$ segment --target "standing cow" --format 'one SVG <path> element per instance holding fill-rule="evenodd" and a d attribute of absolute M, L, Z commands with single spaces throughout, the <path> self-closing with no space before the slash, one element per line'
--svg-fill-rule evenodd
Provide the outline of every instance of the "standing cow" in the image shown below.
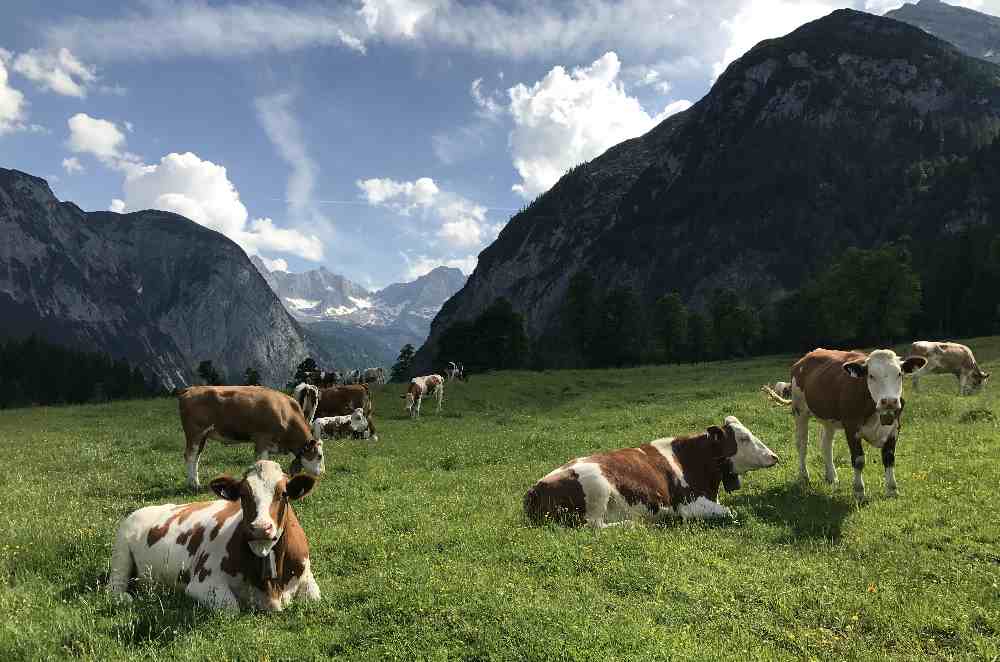
<path fill-rule="evenodd" d="M 320 592 L 311 570 L 307 540 L 290 503 L 311 492 L 316 479 L 304 473 L 289 479 L 273 461 L 259 461 L 238 480 L 225 475 L 212 480 L 211 487 L 221 500 L 176 505 L 172 504 L 145 507 L 133 512 L 120 523 L 114 545 L 108 591 L 123 600 L 129 600 L 128 587 L 132 578 L 151 578 L 163 583 L 182 587 L 189 596 L 211 607 L 236 609 L 242 606 L 270 611 L 283 609 L 295 598 L 319 600 Z"/>
<path fill-rule="evenodd" d="M 444 378 L 439 373 L 412 378 L 406 394 L 400 397 L 405 398 L 405 409 L 411 418 L 415 418 L 419 416 L 422 399 L 432 395 L 436 397 L 437 403 L 437 412 L 440 413 L 442 407 Z"/>
<path fill-rule="evenodd" d="M 865 463 L 862 439 L 881 451 L 885 475 L 885 490 L 890 497 L 898 493 L 894 474 L 895 450 L 903 406 L 902 391 L 902 375 L 912 373 L 927 364 L 923 357 L 912 357 L 902 360 L 892 350 L 880 349 L 868 354 L 857 351 L 839 351 L 819 348 L 807 354 L 791 367 L 791 400 L 783 399 L 769 387 L 763 387 L 772 399 L 791 407 L 794 415 L 800 479 L 809 481 L 806 459 L 808 440 L 808 425 L 810 417 L 816 417 L 822 425 L 821 448 L 825 460 L 826 480 L 831 484 L 837 482 L 837 472 L 833 464 L 832 443 L 835 430 L 842 427 L 849 446 L 854 470 L 854 496 L 860 500 L 865 499 L 865 486 L 862 473 Z"/>
<path fill-rule="evenodd" d="M 367 433 L 373 441 L 378 441 L 378 437 L 375 423 L 373 419 L 374 403 L 369 386 L 363 385 L 349 385 L 327 388 L 318 390 L 318 403 L 312 420 L 324 417 L 351 415 L 356 409 L 361 409 L 367 424 Z M 300 386 L 296 387 L 295 396 L 301 403 L 307 391 Z"/>
<path fill-rule="evenodd" d="M 324 461 L 322 443 L 314 438 L 307 417 L 303 412 L 302 404 L 315 411 L 315 405 L 305 400 L 300 404 L 283 393 L 259 386 L 195 386 L 178 391 L 179 414 L 186 439 L 185 456 L 188 486 L 196 490 L 200 488 L 198 473 L 199 460 L 208 439 L 213 438 L 228 444 L 254 442 L 257 460 L 267 460 L 270 453 L 290 453 L 294 455 L 296 464 L 305 471 L 317 475 L 324 473 Z"/>
<path fill-rule="evenodd" d="M 919 377 L 925 374 L 954 374 L 959 381 L 959 395 L 971 395 L 979 391 L 986 383 L 990 375 L 980 369 L 970 348 L 959 343 L 918 341 L 911 345 L 911 355 L 924 357 L 927 362 L 924 368 L 912 374 L 914 391 L 919 391 Z"/>

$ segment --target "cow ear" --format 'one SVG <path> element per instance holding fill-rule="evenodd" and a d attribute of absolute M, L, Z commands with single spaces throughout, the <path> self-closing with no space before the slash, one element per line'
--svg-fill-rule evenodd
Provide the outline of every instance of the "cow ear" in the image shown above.
<path fill-rule="evenodd" d="M 214 478 L 210 483 L 210 487 L 213 492 L 223 499 L 231 501 L 238 501 L 240 498 L 240 489 L 241 481 L 226 475 Z"/>
<path fill-rule="evenodd" d="M 290 500 L 296 500 L 309 494 L 315 486 L 316 478 L 308 474 L 298 474 L 287 481 L 286 488 L 286 494 Z"/>
<path fill-rule="evenodd" d="M 924 357 L 916 356 L 911 356 L 903 361 L 901 367 L 903 373 L 908 374 L 912 373 L 924 367 L 927 362 Z"/>
<path fill-rule="evenodd" d="M 846 362 L 843 366 L 845 372 L 852 377 L 857 378 L 864 378 L 867 374 L 867 364 L 863 361 Z"/>

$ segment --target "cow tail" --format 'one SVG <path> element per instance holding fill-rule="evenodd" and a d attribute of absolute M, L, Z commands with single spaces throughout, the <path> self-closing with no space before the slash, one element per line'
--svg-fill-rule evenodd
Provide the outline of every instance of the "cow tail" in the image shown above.
<path fill-rule="evenodd" d="M 765 385 L 760 389 L 769 399 L 778 404 L 784 406 L 789 406 L 792 404 L 792 400 L 783 398 L 769 386 Z"/>

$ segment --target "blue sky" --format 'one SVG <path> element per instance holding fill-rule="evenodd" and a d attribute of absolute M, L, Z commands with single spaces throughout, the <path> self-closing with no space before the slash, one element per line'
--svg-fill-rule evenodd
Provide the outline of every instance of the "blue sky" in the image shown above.
<path fill-rule="evenodd" d="M 759 40 L 787 33 L 801 23 L 846 6 L 881 13 L 902 4 L 888 0 L 720 0 L 711 3 L 680 0 L 599 0 L 472 3 L 453 0 L 362 0 L 334 3 L 225 2 L 146 0 L 127 2 L 5 2 L 0 30 L 0 164 L 47 178 L 58 196 L 89 210 L 167 208 L 222 232 L 277 267 L 297 272 L 322 265 L 370 288 L 413 277 L 443 263 L 471 272 L 477 256 L 518 208 L 550 186 L 567 168 L 649 128 L 704 95 L 718 71 Z M 1000 15 L 1000 0 L 965 0 L 964 5 Z"/>

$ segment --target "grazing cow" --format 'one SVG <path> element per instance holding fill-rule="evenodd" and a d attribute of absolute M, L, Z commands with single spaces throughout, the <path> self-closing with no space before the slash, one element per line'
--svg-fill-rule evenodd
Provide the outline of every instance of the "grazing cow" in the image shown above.
<path fill-rule="evenodd" d="M 364 417 L 367 423 L 367 430 L 373 441 L 378 441 L 376 427 L 373 417 L 374 404 L 368 385 L 346 385 L 328 388 L 319 390 L 319 400 L 315 414 L 316 418 L 325 417 L 351 415 L 356 409 L 362 409 Z"/>
<path fill-rule="evenodd" d="M 868 354 L 857 351 L 839 351 L 819 348 L 807 354 L 791 367 L 792 387 L 791 399 L 785 399 L 764 386 L 769 396 L 782 404 L 791 406 L 795 421 L 800 478 L 805 481 L 810 480 L 806 462 L 809 417 L 815 416 L 822 425 L 820 445 L 825 461 L 825 479 L 832 484 L 838 480 L 832 457 L 832 442 L 836 428 L 843 428 L 850 449 L 854 474 L 853 492 L 858 501 L 865 498 L 865 486 L 862 473 L 865 463 L 862 439 L 881 451 L 885 475 L 886 495 L 895 496 L 898 492 L 894 472 L 895 450 L 904 403 L 902 397 L 902 375 L 912 373 L 926 365 L 926 359 L 916 356 L 901 360 L 892 350 L 880 349 Z"/>
<path fill-rule="evenodd" d="M 919 391 L 918 378 L 925 374 L 940 374 L 945 373 L 955 375 L 959 383 L 959 395 L 971 395 L 979 391 L 986 383 L 990 375 L 980 369 L 970 348 L 959 343 L 918 341 L 911 345 L 911 355 L 924 357 L 927 362 L 924 368 L 912 374 L 914 391 Z"/>
<path fill-rule="evenodd" d="M 308 543 L 290 502 L 308 494 L 315 485 L 315 478 L 306 474 L 288 478 L 275 461 L 259 461 L 239 480 L 225 475 L 211 480 L 211 488 L 222 500 L 175 505 L 171 504 L 144 507 L 128 515 L 119 526 L 113 551 L 108 590 L 124 601 L 129 601 L 128 587 L 131 578 L 151 578 L 169 585 L 181 586 L 189 596 L 211 607 L 237 609 L 241 606 L 269 611 L 281 610 L 295 598 L 318 600 L 321 594 L 311 571 Z"/>
<path fill-rule="evenodd" d="M 437 401 L 437 412 L 440 413 L 442 407 L 444 378 L 436 373 L 411 379 L 407 393 L 401 397 L 405 398 L 405 409 L 411 418 L 415 418 L 419 416 L 422 398 L 434 395 Z"/>
<path fill-rule="evenodd" d="M 463 381 L 467 381 L 467 377 L 466 377 L 463 364 L 454 362 L 449 362 L 448 367 L 446 370 L 446 374 L 448 381 L 454 381 L 455 379 L 459 379 Z"/>
<path fill-rule="evenodd" d="M 357 433 L 368 437 L 368 424 L 365 418 L 362 408 L 357 408 L 349 415 L 326 417 L 315 419 L 312 424 L 314 437 L 321 440 L 325 437 L 337 439 L 352 436 Z"/>
<path fill-rule="evenodd" d="M 774 466 L 779 458 L 734 416 L 728 416 L 721 427 L 713 426 L 703 433 L 678 437 L 658 439 L 636 448 L 626 448 L 578 458 L 551 472 L 536 483 L 524 496 L 524 510 L 529 519 L 537 523 L 553 520 L 572 525 L 586 523 L 596 528 L 621 524 L 637 518 L 655 521 L 678 515 L 684 519 L 731 516 L 731 511 L 717 502 L 720 483 L 730 492 L 740 488 L 739 475 L 754 470 Z"/>
<path fill-rule="evenodd" d="M 301 404 L 281 392 L 258 386 L 194 386 L 179 391 L 178 398 L 180 418 L 186 439 L 185 459 L 187 467 L 187 483 L 193 489 L 200 489 L 198 467 L 201 454 L 209 437 L 227 444 L 254 442 L 257 460 L 267 460 L 270 453 L 292 453 L 301 468 L 310 473 L 320 476 L 324 471 L 323 444 L 314 438 Z M 302 402 L 316 410 L 306 397 Z"/>

